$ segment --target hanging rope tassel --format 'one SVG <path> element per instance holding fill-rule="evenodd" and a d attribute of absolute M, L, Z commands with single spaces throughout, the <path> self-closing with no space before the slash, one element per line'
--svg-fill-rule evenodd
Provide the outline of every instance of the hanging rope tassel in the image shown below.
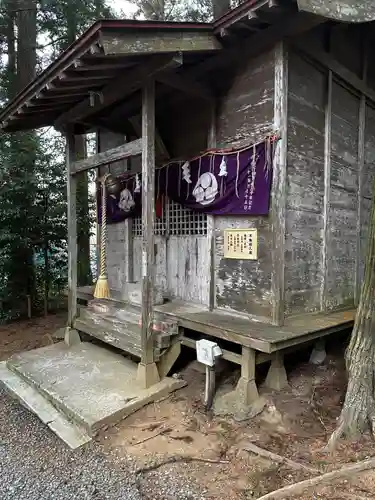
<path fill-rule="evenodd" d="M 106 181 L 109 175 L 108 174 L 103 177 L 102 182 L 102 221 L 101 232 L 100 255 L 100 273 L 95 288 L 94 297 L 99 299 L 106 298 L 110 298 L 110 293 L 107 273 L 106 258 L 107 229 L 107 222 L 106 189 Z"/>

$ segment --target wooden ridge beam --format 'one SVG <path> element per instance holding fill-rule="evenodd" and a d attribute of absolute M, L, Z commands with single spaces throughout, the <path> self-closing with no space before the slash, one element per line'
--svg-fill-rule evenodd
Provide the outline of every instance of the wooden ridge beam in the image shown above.
<path fill-rule="evenodd" d="M 103 33 L 101 37 L 101 41 L 105 55 L 117 55 L 126 54 L 141 55 L 145 54 L 187 52 L 216 51 L 222 49 L 222 45 L 212 32 L 188 31 L 167 31 L 158 36 L 151 32 L 140 30 L 135 36 L 131 33 L 117 33 L 116 35 Z"/>
<path fill-rule="evenodd" d="M 293 44 L 293 47 L 302 54 L 306 55 L 329 70 L 341 79 L 374 103 L 375 103 L 375 92 L 360 78 L 344 66 L 339 63 L 333 56 L 328 53 L 318 49 L 313 48 L 307 45 Z"/>
<path fill-rule="evenodd" d="M 90 98 L 87 98 L 59 117 L 55 124 L 56 129 L 68 123 L 78 122 L 85 119 L 86 117 L 97 113 L 110 106 L 119 100 L 123 99 L 128 95 L 141 88 L 144 83 L 155 75 L 173 64 L 174 59 L 173 55 L 157 55 L 152 58 L 146 64 L 139 66 L 131 72 L 128 72 L 119 78 L 114 80 L 101 90 L 101 100 L 93 105 Z"/>
<path fill-rule="evenodd" d="M 87 158 L 86 159 L 74 162 L 71 167 L 71 173 L 76 174 L 80 172 L 95 168 L 127 158 L 139 155 L 142 153 L 142 139 L 138 139 L 136 140 L 108 150 L 98 153 Z"/>

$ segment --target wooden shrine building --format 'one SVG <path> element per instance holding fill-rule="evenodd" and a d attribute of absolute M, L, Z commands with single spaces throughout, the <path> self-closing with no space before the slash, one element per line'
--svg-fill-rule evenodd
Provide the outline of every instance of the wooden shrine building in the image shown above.
<path fill-rule="evenodd" d="M 179 354 L 181 343 L 192 347 L 201 335 L 214 339 L 222 347 L 224 358 L 243 366 L 237 394 L 248 404 L 258 396 L 254 376 L 256 363 L 272 360 L 268 384 L 280 389 L 285 379 L 282 357 L 285 351 L 352 325 L 361 287 L 375 157 L 375 72 L 370 49 L 374 40 L 374 9 L 337 9 L 325 1 L 247 0 L 212 24 L 176 23 L 117 20 L 98 21 L 12 101 L 0 114 L 2 130 L 11 132 L 53 125 L 66 134 L 68 147 L 69 328 L 98 338 L 140 359 L 140 376 L 146 386 L 168 373 Z M 99 178 L 109 172 L 124 183 L 120 198 L 111 196 L 107 230 L 107 270 L 111 293 L 110 299 L 94 299 L 93 288 L 77 288 L 76 182 L 81 172 L 97 168 Z M 75 159 L 75 136 L 96 130 L 98 153 L 85 159 Z M 255 174 L 265 179 L 264 194 L 255 181 Z M 248 169 L 242 178 L 243 163 Z"/>

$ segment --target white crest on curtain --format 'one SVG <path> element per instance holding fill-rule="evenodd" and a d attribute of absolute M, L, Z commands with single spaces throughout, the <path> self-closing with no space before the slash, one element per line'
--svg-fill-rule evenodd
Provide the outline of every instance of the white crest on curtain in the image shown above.
<path fill-rule="evenodd" d="M 120 198 L 120 200 L 118 204 L 118 206 L 121 210 L 125 212 L 129 212 L 135 205 L 133 198 L 129 189 L 126 188 L 121 191 Z"/>
<path fill-rule="evenodd" d="M 194 189 L 192 193 L 196 200 L 196 202 L 202 205 L 207 205 L 213 202 L 215 198 L 218 193 L 218 184 L 214 174 L 209 172 L 205 172 L 200 176 Z"/>

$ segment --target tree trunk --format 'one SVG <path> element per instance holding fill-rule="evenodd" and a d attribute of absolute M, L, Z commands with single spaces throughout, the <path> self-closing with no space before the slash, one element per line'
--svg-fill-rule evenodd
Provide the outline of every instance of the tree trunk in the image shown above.
<path fill-rule="evenodd" d="M 219 18 L 224 15 L 224 14 L 230 10 L 230 0 L 213 0 L 213 15 L 215 20 Z"/>
<path fill-rule="evenodd" d="M 369 225 L 368 245 L 365 266 L 365 274 L 351 340 L 346 353 L 346 362 L 348 377 L 348 385 L 345 399 L 337 429 L 332 435 L 327 445 L 328 449 L 333 449 L 338 439 L 343 435 L 351 437 L 368 430 L 375 434 L 375 338 L 374 334 L 375 320 L 375 185 L 372 200 L 372 207 Z"/>
<path fill-rule="evenodd" d="M 17 72 L 17 86 L 19 91 L 26 87 L 35 76 L 36 62 L 36 39 L 37 35 L 36 22 L 36 15 L 37 11 L 36 0 L 25 0 L 21 3 L 22 9 L 18 13 L 18 24 L 17 53 L 18 57 Z"/>
<path fill-rule="evenodd" d="M 18 199 L 19 217 L 14 223 L 13 231 L 15 238 L 10 250 L 9 280 L 11 291 L 12 308 L 17 311 L 19 307 L 18 302 L 24 303 L 25 296 L 29 296 L 32 304 L 35 296 L 35 274 L 33 254 L 33 248 L 31 244 L 33 227 L 24 221 L 32 220 L 34 197 L 33 191 L 34 185 L 34 168 L 36 152 L 33 132 L 12 134 L 11 145 L 13 152 L 14 167 L 12 181 L 17 187 L 19 191 Z M 16 77 L 9 89 L 9 95 L 12 96 L 28 85 L 35 75 L 36 59 L 36 38 L 37 34 L 36 23 L 36 0 L 25 0 L 20 7 L 16 2 L 9 2 L 13 10 L 11 18 L 16 11 L 15 20 L 17 27 L 17 51 L 15 56 L 11 25 L 9 24 L 8 44 L 11 56 L 9 62 Z M 27 157 L 27 161 L 18 159 L 23 156 Z M 12 67 L 16 58 L 16 68 Z"/>

